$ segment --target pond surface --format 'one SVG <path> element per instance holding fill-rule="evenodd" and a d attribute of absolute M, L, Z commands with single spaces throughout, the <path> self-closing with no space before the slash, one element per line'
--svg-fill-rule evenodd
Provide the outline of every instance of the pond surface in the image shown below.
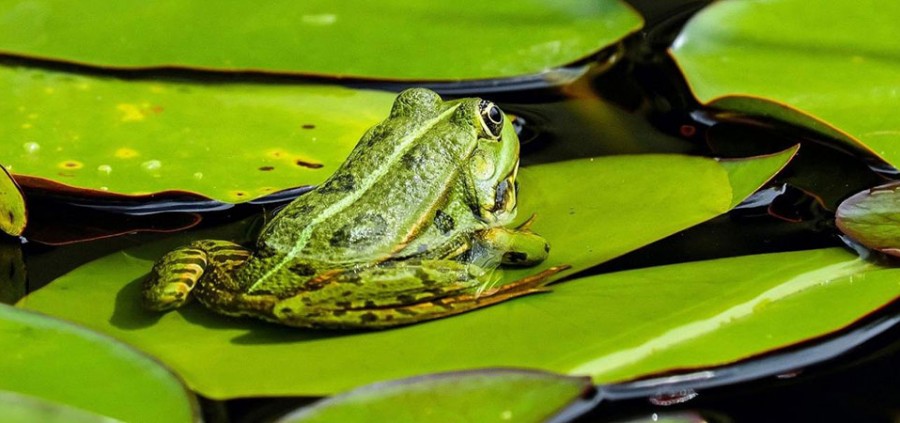
<path fill-rule="evenodd" d="M 665 50 L 685 19 L 706 1 L 658 2 L 633 0 L 647 19 L 647 29 L 585 63 L 591 67 L 581 76 L 559 87 L 511 86 L 481 95 L 496 101 L 522 125 L 523 166 L 584 157 L 645 153 L 677 153 L 721 157 L 744 157 L 775 152 L 800 142 L 802 152 L 775 180 L 732 212 L 586 271 L 600 273 L 665 264 L 769 252 L 790 251 L 844 245 L 833 225 L 833 209 L 842 199 L 862 189 L 882 183 L 893 176 L 877 163 L 836 148 L 821 135 L 772 121 L 704 109 L 696 103 Z M 591 412 L 578 421 L 650 421 L 673 414 L 711 421 L 779 421 L 814 420 L 895 421 L 900 410 L 897 328 L 891 328 L 837 358 L 817 363 L 828 355 L 802 354 L 815 345 L 804 345 L 792 350 L 801 354 L 786 357 L 775 354 L 756 358 L 762 377 L 732 385 L 705 389 L 687 389 L 682 396 L 642 397 L 624 391 L 598 403 Z M 164 233 L 134 232 L 138 229 L 173 230 L 199 223 L 196 228 L 212 228 L 243 218 L 271 213 L 286 201 L 279 198 L 268 204 L 248 204 L 200 215 L 180 213 L 135 216 L 118 213 L 136 204 L 111 204 L 100 202 L 85 208 L 47 193 L 31 192 L 32 225 L 49 228 L 45 238 L 60 240 L 89 236 L 103 237 L 120 231 L 127 234 L 84 243 L 51 247 L 33 241 L 22 245 L 29 292 L 84 263 L 121 249 L 170 236 Z M 260 421 L 310 400 L 295 398 L 203 401 L 203 414 L 211 421 Z M 485 85 L 440 85 L 433 87 L 450 96 L 486 92 Z M 784 360 L 797 360 L 798 367 L 775 375 L 765 374 L 765 368 L 792 367 Z M 895 306 L 869 317 L 869 321 L 898 314 Z M 15 258 L 18 244 L 6 243 L 3 250 Z M 184 211 L 194 205 L 171 205 Z M 584 68 L 574 65 L 572 73 L 576 74 Z M 387 85 L 396 91 L 404 86 Z"/>

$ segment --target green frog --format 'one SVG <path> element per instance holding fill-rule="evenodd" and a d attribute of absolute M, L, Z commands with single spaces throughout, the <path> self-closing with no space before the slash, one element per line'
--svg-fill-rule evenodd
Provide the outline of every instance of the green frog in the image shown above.
<path fill-rule="evenodd" d="M 547 278 L 564 267 L 556 267 L 515 282 L 498 285 L 497 266 L 532 266 L 544 260 L 550 251 L 549 243 L 528 229 L 530 220 L 518 228 L 506 228 L 516 214 L 519 141 L 506 115 L 494 103 L 476 98 L 445 101 L 428 89 L 410 89 L 398 94 L 387 119 L 368 130 L 342 165 L 323 184 L 294 200 L 264 226 L 252 251 L 229 241 L 199 240 L 165 254 L 152 269 L 142 288 L 142 301 L 146 308 L 162 311 L 180 307 L 192 297 L 215 312 L 233 316 L 251 316 L 286 325 L 310 328 L 386 328 L 448 316 L 546 289 Z"/>

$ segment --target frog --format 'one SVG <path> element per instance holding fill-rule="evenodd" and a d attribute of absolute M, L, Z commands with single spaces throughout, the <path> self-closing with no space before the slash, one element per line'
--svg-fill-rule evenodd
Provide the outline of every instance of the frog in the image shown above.
<path fill-rule="evenodd" d="M 444 101 L 436 92 L 423 88 L 410 88 L 398 94 L 386 119 L 367 130 L 342 164 L 322 184 L 293 200 L 262 227 L 253 246 L 246 247 L 232 241 L 200 239 L 166 253 L 154 264 L 141 289 L 141 301 L 146 309 L 163 312 L 179 308 L 193 299 L 215 312 L 229 316 L 252 317 L 283 325 L 315 329 L 381 329 L 412 324 L 454 315 L 533 293 L 546 292 L 549 278 L 567 267 L 558 265 L 513 282 L 499 283 L 498 268 L 535 266 L 547 259 L 550 243 L 530 229 L 533 217 L 515 228 L 508 227 L 516 217 L 520 143 L 510 119 L 495 103 L 477 97 Z"/>

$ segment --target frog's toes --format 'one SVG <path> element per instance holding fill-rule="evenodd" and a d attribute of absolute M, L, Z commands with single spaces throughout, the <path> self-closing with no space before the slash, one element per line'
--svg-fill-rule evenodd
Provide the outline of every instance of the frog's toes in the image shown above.
<path fill-rule="evenodd" d="M 154 266 L 142 287 L 142 303 L 144 307 L 152 310 L 161 311 L 169 310 L 180 307 L 189 301 L 191 292 L 201 277 L 207 265 L 207 256 L 205 252 L 199 249 L 190 247 L 183 247 L 172 251 L 163 256 Z"/>

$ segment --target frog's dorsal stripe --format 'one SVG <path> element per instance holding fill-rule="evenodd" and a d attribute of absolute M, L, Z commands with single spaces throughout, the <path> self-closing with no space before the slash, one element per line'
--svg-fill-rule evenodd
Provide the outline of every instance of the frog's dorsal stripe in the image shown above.
<path fill-rule="evenodd" d="M 415 130 L 408 133 L 397 143 L 395 148 L 387 160 L 382 161 L 382 164 L 371 173 L 371 177 L 365 179 L 364 183 L 344 197 L 330 205 L 312 220 L 297 237 L 297 241 L 289 252 L 278 264 L 273 266 L 250 286 L 249 291 L 251 292 L 258 287 L 295 258 L 306 245 L 317 225 L 330 218 L 355 202 L 390 170 L 391 166 L 407 152 L 423 134 L 429 131 L 438 123 L 442 121 L 458 108 L 460 104 L 455 104 Z"/>

